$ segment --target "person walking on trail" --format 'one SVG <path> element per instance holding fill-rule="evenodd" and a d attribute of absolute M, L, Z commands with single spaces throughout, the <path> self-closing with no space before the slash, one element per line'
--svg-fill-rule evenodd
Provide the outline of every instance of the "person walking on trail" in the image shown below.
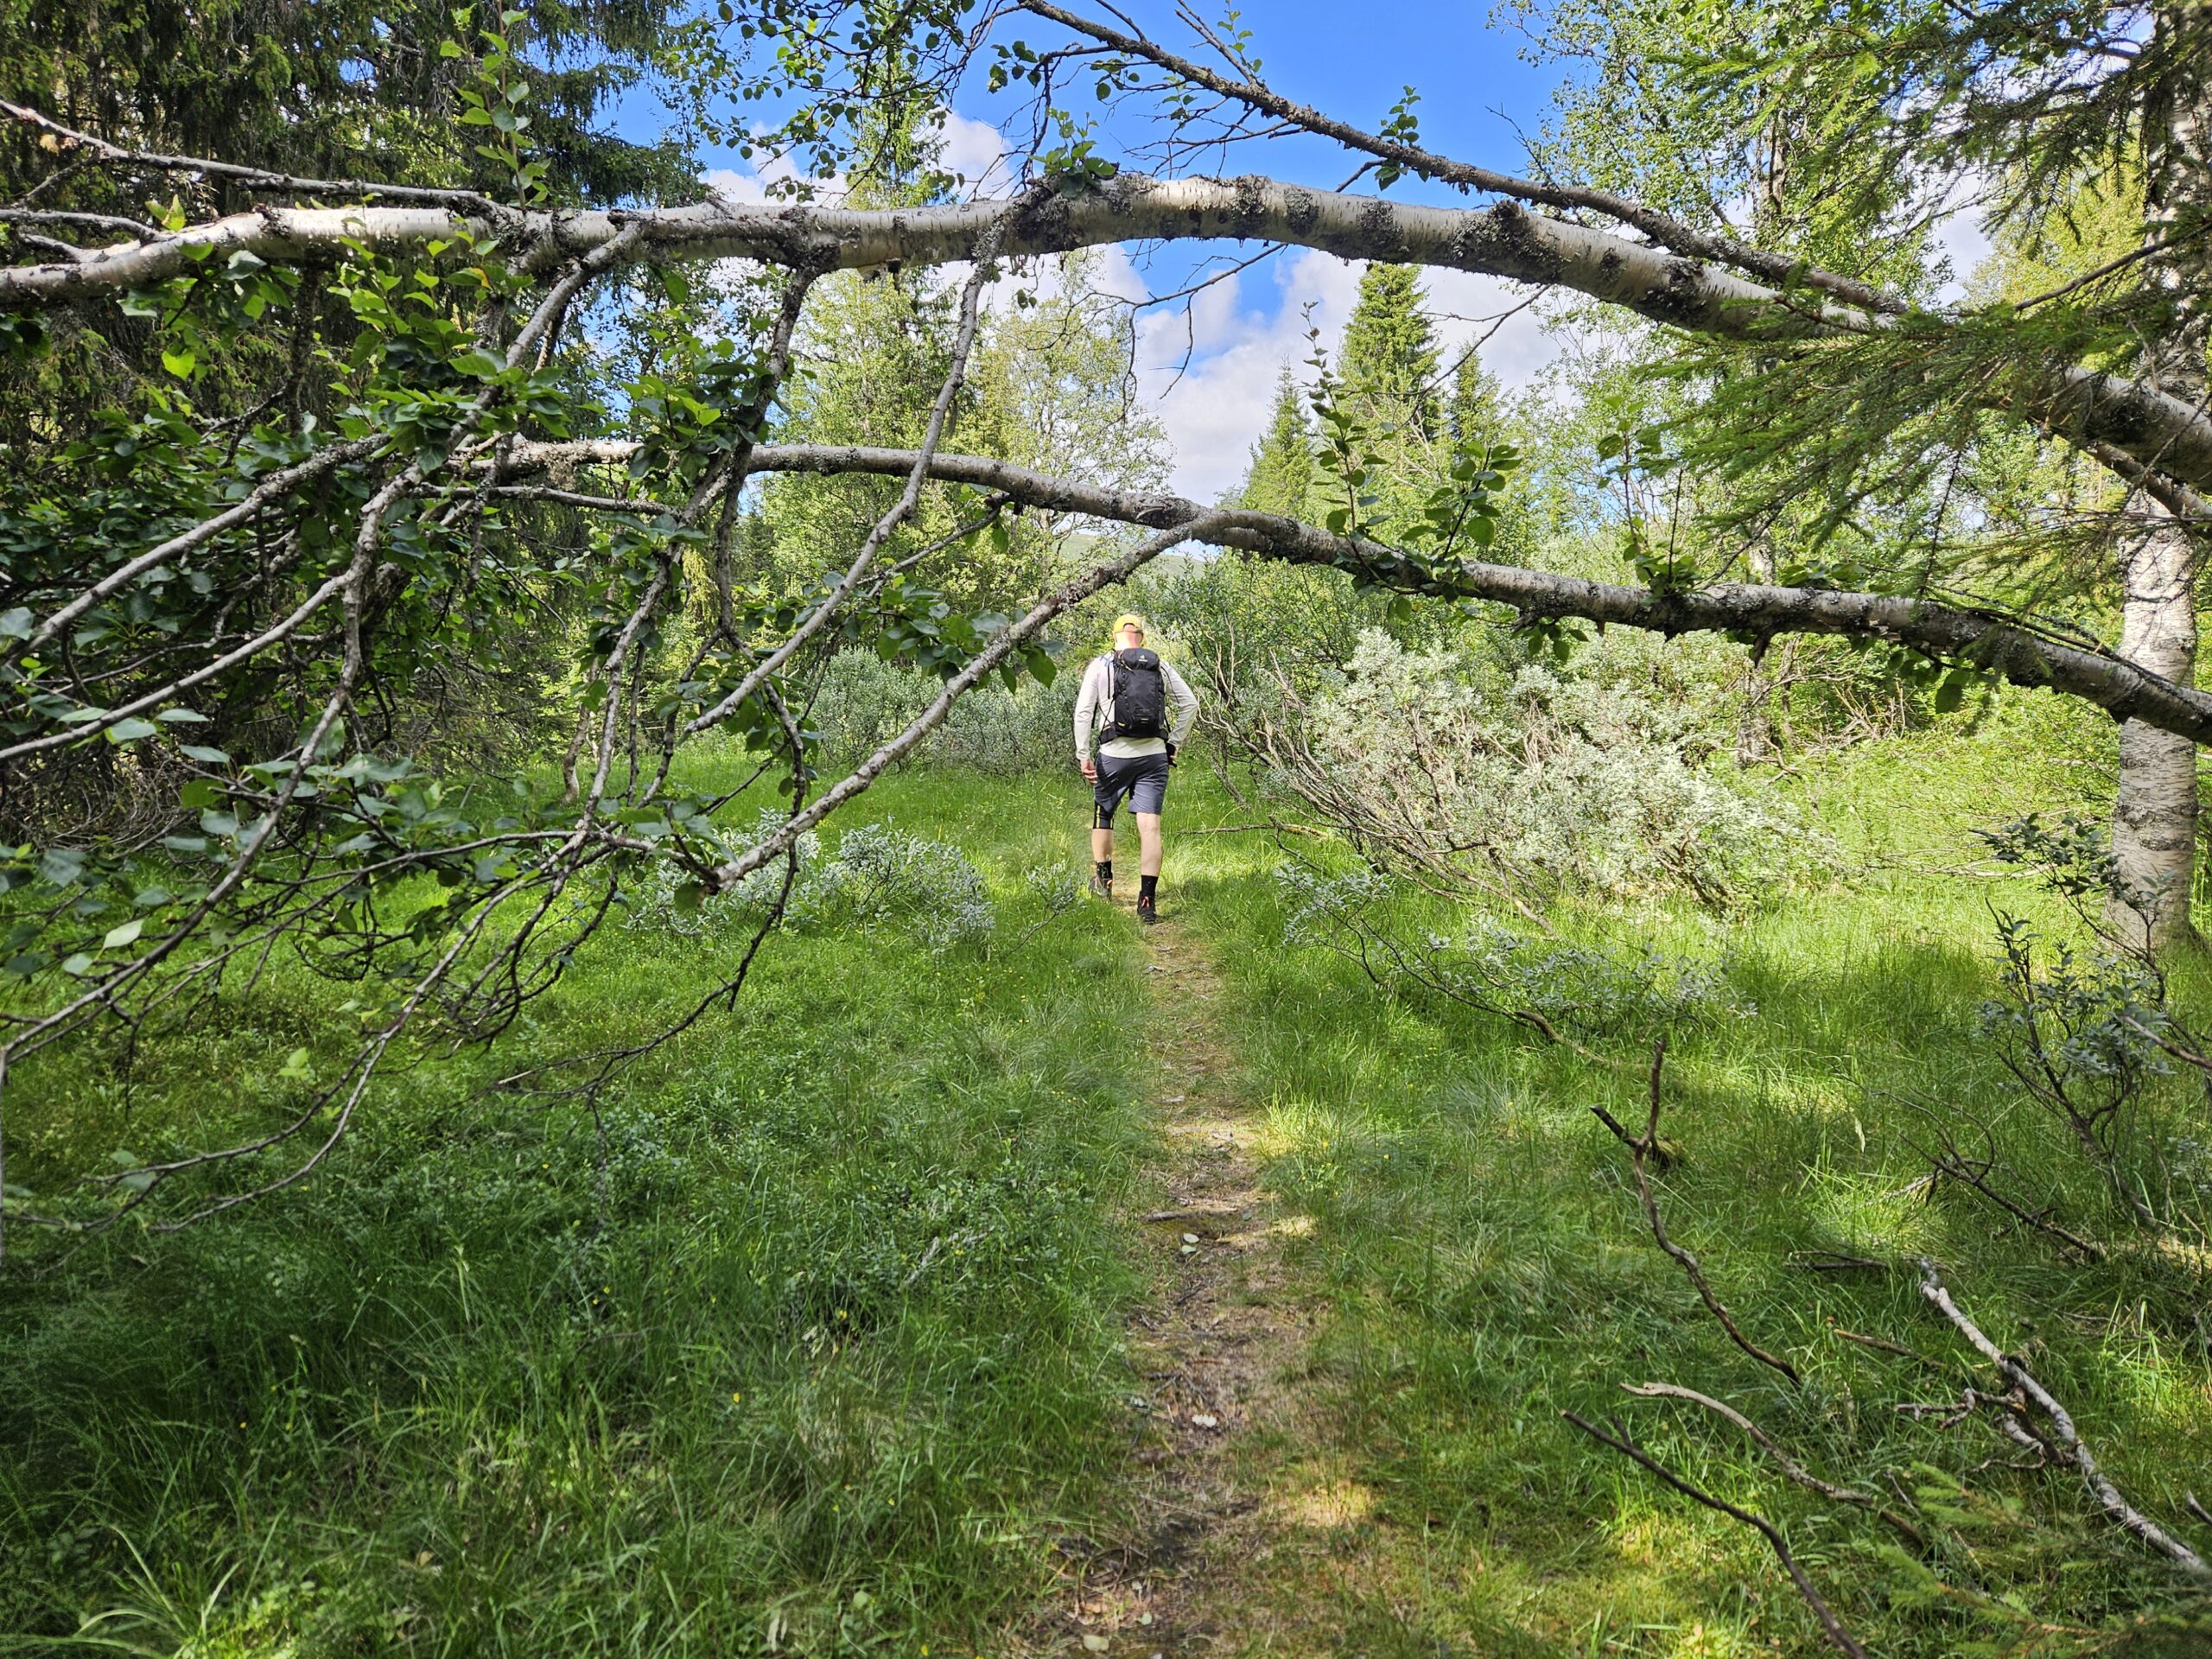
<path fill-rule="evenodd" d="M 1114 622 L 1112 651 L 1092 660 L 1086 671 L 1074 713 L 1074 740 L 1081 773 L 1094 785 L 1092 891 L 1111 897 L 1114 817 L 1124 798 L 1129 799 L 1140 840 L 1138 918 L 1147 925 L 1157 922 L 1156 887 L 1162 861 L 1161 816 L 1171 766 L 1198 714 L 1198 700 L 1179 674 L 1145 646 L 1146 631 L 1141 617 L 1125 613 Z M 1171 700 L 1175 709 L 1171 727 L 1167 709 Z"/>

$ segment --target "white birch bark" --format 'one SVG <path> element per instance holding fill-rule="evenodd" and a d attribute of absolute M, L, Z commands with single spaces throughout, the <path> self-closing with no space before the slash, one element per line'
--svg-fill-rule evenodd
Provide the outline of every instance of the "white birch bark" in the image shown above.
<path fill-rule="evenodd" d="M 2182 0 L 2156 14 L 2154 52 L 2165 57 L 2163 86 L 2152 108 L 2146 171 L 2145 230 L 2153 242 L 2177 238 L 2186 251 L 2164 267 L 2175 299 L 2172 325 L 2150 353 L 2148 379 L 2167 397 L 2202 406 L 2207 384 L 2207 317 L 2198 300 L 2210 262 L 2201 249 L 2212 203 L 2212 82 L 2198 48 L 2207 41 L 2206 8 L 2196 0 Z M 2120 729 L 2118 788 L 2112 828 L 2113 853 L 2125 892 L 2111 906 L 2114 925 L 2148 927 L 2152 943 L 2164 945 L 2193 938 L 2192 893 L 2201 805 L 2195 744 L 2129 720 Z M 2152 524 L 2121 550 L 2123 619 L 2120 652 L 2177 685 L 2194 685 L 2198 631 L 2195 601 L 2202 534 L 2153 505 Z"/>

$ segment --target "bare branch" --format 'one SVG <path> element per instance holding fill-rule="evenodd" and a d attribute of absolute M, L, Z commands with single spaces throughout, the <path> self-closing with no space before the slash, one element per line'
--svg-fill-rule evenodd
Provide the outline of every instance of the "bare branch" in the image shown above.
<path fill-rule="evenodd" d="M 481 193 L 351 180 L 319 180 L 208 159 L 134 150 L 69 127 L 34 109 L 0 99 L 0 114 L 56 140 L 61 153 L 82 150 L 96 163 L 136 167 L 152 171 L 192 173 L 231 181 L 248 188 L 312 195 L 342 195 L 439 202 L 498 214 L 507 210 Z"/>
<path fill-rule="evenodd" d="M 1671 217 L 1605 190 L 1527 180 L 1460 162 L 1420 146 L 1375 135 L 1285 97 L 1253 79 L 1233 79 L 1168 51 L 1141 35 L 1116 30 L 1043 0 L 1020 0 L 1020 9 L 1095 40 L 1114 51 L 1144 60 L 1188 82 L 1408 171 L 1468 188 L 1561 209 L 1594 211 L 1632 226 L 1675 254 L 1732 265 L 1775 283 L 1795 283 L 1834 293 L 1856 306 L 1898 315 L 1909 308 L 1904 302 L 1867 284 L 1824 270 L 1802 266 L 1790 256 L 1758 250 L 1696 230 Z"/>
<path fill-rule="evenodd" d="M 1659 1145 L 1658 1127 L 1662 1109 L 1662 1083 L 1666 1040 L 1663 1036 L 1655 1041 L 1649 1078 L 1649 1108 L 1646 1128 L 1641 1137 L 1626 1137 L 1617 1122 L 1607 1116 L 1606 1122 L 1630 1148 L 1634 1175 L 1649 1224 L 1660 1248 L 1681 1266 L 1706 1306 L 1741 1351 L 1802 1387 L 1802 1376 L 1791 1363 L 1752 1343 L 1712 1288 L 1695 1255 L 1673 1241 L 1666 1231 L 1647 1166 Z"/>
<path fill-rule="evenodd" d="M 1675 1398 L 1698 1404 L 1731 1422 L 1765 1452 L 1789 1480 L 1830 1500 L 1870 1509 L 1916 1547 L 1925 1548 L 1929 1540 L 1917 1526 L 1890 1508 L 1872 1494 L 1827 1483 L 1802 1466 L 1752 1421 L 1726 1403 L 1694 1390 L 1669 1383 L 1655 1382 L 1638 1385 L 1623 1384 L 1624 1391 L 1636 1396 Z"/>
<path fill-rule="evenodd" d="M 1045 474 L 993 458 L 940 453 L 930 463 L 931 476 L 1001 493 L 1014 499 L 1075 516 L 1165 529 L 1211 517 L 1215 529 L 1188 538 L 1290 562 L 1354 569 L 1385 586 L 1506 604 L 1529 619 L 1575 617 L 1664 633 L 1719 632 L 1758 639 L 1798 632 L 1885 639 L 1909 645 L 1937 661 L 1965 661 L 2018 686 L 2056 690 L 2092 702 L 2113 715 L 2212 743 L 2212 694 L 2165 680 L 2107 651 L 2047 638 L 2024 618 L 1893 595 L 1754 584 L 1716 583 L 1689 592 L 1659 593 L 1513 566 L 1464 561 L 1440 575 L 1417 565 L 1401 550 L 1331 532 L 1275 515 L 1242 512 L 1217 514 L 1181 497 L 1103 487 Z M 852 446 L 763 445 L 752 456 L 753 471 L 905 475 L 914 464 L 916 452 Z M 571 461 L 620 461 L 635 451 L 626 442 L 600 440 L 586 444 L 518 444 L 511 460 L 523 471 Z"/>
<path fill-rule="evenodd" d="M 691 736 L 725 720 L 823 629 L 863 576 L 885 543 L 917 507 L 953 404 L 964 380 L 978 326 L 982 291 L 995 272 L 994 257 L 1008 219 L 1001 219 L 979 243 L 976 264 L 961 292 L 959 320 L 947 372 L 931 404 L 922 441 L 906 473 L 906 484 L 899 497 L 873 525 L 852 562 L 832 591 L 806 616 L 787 639 L 751 670 L 728 694 L 684 725 L 681 735 Z M 1042 200 L 1041 191 L 1032 191 L 1030 200 Z"/>
<path fill-rule="evenodd" d="M 1956 1305 L 1942 1282 L 1933 1262 L 1922 1257 L 1922 1294 L 2012 1385 L 2023 1392 L 2047 1419 L 2056 1447 L 2077 1469 L 2101 1508 L 2121 1527 L 2193 1575 L 2212 1579 L 2212 1569 L 2196 1552 L 2132 1506 L 2102 1470 L 2063 1407 L 2018 1360 L 1999 1349 Z"/>
<path fill-rule="evenodd" d="M 480 216 L 430 207 L 268 207 L 191 226 L 173 235 L 92 250 L 87 259 L 0 269 L 0 309 L 72 303 L 156 283 L 244 249 L 276 264 L 339 252 L 353 243 L 389 251 L 461 234 L 503 234 L 526 250 L 524 265 L 541 269 L 605 245 L 629 226 L 643 227 L 634 257 L 745 258 L 798 268 L 841 269 L 938 264 L 975 258 L 987 246 L 1007 257 L 1137 240 L 1259 240 L 1312 247 L 1350 259 L 1382 259 L 1567 287 L 1670 327 L 1725 339 L 1770 342 L 1950 326 L 1939 317 L 1904 318 L 1836 301 L 1815 303 L 1642 242 L 1533 213 L 1511 200 L 1485 210 L 1430 207 L 1302 188 L 1262 178 L 1155 180 L 1125 173 L 1083 194 L 880 211 L 711 201 L 671 209 Z M 1979 389 L 1977 400 L 2090 444 L 2101 443 L 2197 490 L 2212 490 L 2212 416 L 2154 384 L 2063 362 L 2017 365 Z"/>
<path fill-rule="evenodd" d="M 1830 1643 L 1852 1659 L 1871 1659 L 1866 1649 L 1853 1638 L 1817 1592 L 1794 1558 L 1779 1530 L 1764 1518 L 1703 1491 L 1658 1462 L 1623 1434 L 1618 1438 L 1569 1409 L 1560 1414 L 1584 1433 L 1634 1460 L 1673 1489 L 1704 1506 L 1754 1529 L 1769 1542 L 1802 1599 L 1814 1612 Z"/>

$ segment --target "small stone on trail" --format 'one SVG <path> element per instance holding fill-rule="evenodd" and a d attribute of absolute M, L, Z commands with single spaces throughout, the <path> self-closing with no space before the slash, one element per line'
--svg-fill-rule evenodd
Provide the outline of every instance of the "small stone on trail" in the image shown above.
<path fill-rule="evenodd" d="M 1218 1420 L 1216 1416 L 1206 1414 L 1193 1414 L 1190 1420 L 1192 1425 L 1201 1429 L 1209 1430 L 1217 1429 L 1219 1426 Z"/>
<path fill-rule="evenodd" d="M 1185 1232 L 1181 1235 L 1181 1240 L 1185 1244 L 1194 1245 L 1199 1242 L 1198 1236 L 1190 1232 Z"/>
<path fill-rule="evenodd" d="M 1179 1248 L 1179 1253 L 1183 1255 L 1187 1256 L 1197 1253 L 1198 1247 L 1194 1244 L 1184 1243 Z"/>
<path fill-rule="evenodd" d="M 1093 1633 L 1084 1635 L 1082 1639 L 1082 1645 L 1087 1650 L 1092 1652 L 1106 1652 L 1109 1646 L 1109 1640 L 1105 1637 Z"/>

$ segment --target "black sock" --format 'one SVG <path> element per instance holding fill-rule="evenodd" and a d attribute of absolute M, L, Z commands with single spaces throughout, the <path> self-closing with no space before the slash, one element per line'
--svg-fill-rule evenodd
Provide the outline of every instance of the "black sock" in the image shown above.
<path fill-rule="evenodd" d="M 1096 873 L 1098 879 L 1103 881 L 1110 882 L 1114 877 L 1111 860 L 1096 861 Z"/>
<path fill-rule="evenodd" d="M 1154 899 L 1158 879 L 1157 875 L 1141 875 L 1140 886 L 1140 901 Z"/>

